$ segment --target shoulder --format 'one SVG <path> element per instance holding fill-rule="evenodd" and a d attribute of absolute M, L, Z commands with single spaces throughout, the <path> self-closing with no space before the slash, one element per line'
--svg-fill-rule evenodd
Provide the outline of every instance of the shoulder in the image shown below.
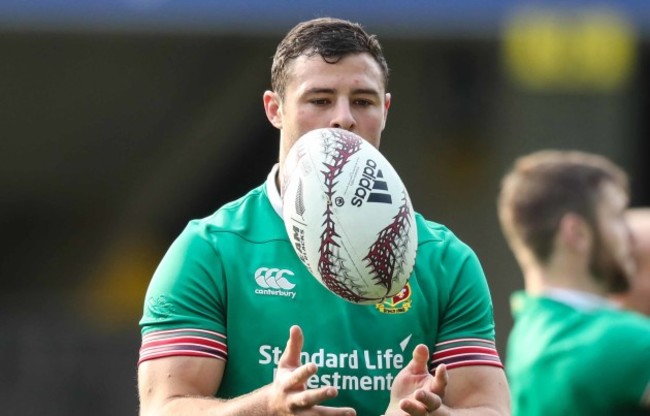
<path fill-rule="evenodd" d="M 478 258 L 472 249 L 460 239 L 446 226 L 435 222 L 425 220 L 422 216 L 418 215 L 416 219 L 418 226 L 418 250 L 416 255 L 415 278 L 424 293 L 435 294 L 436 302 L 444 313 L 449 323 L 448 328 L 455 328 L 454 319 L 458 322 L 474 322 L 480 330 L 472 332 L 470 336 L 461 330 L 465 337 L 490 339 L 493 335 L 493 323 L 491 297 L 485 274 Z M 456 336 L 450 333 L 449 337 Z"/>
<path fill-rule="evenodd" d="M 604 307 L 592 310 L 584 310 L 549 300 L 537 302 L 532 311 L 528 311 L 528 316 L 533 319 L 531 312 L 536 317 L 537 322 L 545 324 L 550 334 L 554 334 L 560 339 L 564 339 L 562 345 L 573 345 L 572 349 L 582 351 L 578 360 L 598 362 L 611 361 L 613 355 L 617 355 L 619 364 L 629 359 L 636 360 L 642 354 L 646 356 L 650 355 L 650 320 L 643 316 L 632 312 L 611 307 Z M 571 336 L 563 338 L 559 334 L 571 334 Z M 617 354 L 625 350 L 625 354 Z"/>
<path fill-rule="evenodd" d="M 444 262 L 461 263 L 469 259 L 476 259 L 476 255 L 473 249 L 461 239 L 445 225 L 425 219 L 421 214 L 416 213 L 416 222 L 418 234 L 418 257 L 425 257 L 434 262 Z"/>
<path fill-rule="evenodd" d="M 603 374 L 607 374 L 608 384 L 613 388 L 624 384 L 631 388 L 640 386 L 645 387 L 650 381 L 650 366 L 639 366 L 640 362 L 647 359 L 650 355 L 650 321 L 645 317 L 628 311 L 615 309 L 604 309 L 593 315 L 589 326 L 587 321 L 580 336 L 580 328 L 575 328 L 576 346 L 573 351 L 579 351 L 577 360 L 584 370 L 583 374 L 587 377 L 594 374 L 589 368 L 598 368 Z"/>
<path fill-rule="evenodd" d="M 638 348 L 643 349 L 650 355 L 650 319 L 634 312 L 610 308 L 602 311 L 598 320 L 597 328 L 600 328 L 601 338 L 616 344 L 621 348 L 628 350 L 632 348 Z"/>
<path fill-rule="evenodd" d="M 212 240 L 218 237 L 226 238 L 230 236 L 253 242 L 286 237 L 286 233 L 282 220 L 271 204 L 263 184 L 240 198 L 225 204 L 208 217 L 190 221 L 183 233 Z"/>
<path fill-rule="evenodd" d="M 472 251 L 470 247 L 465 243 L 451 230 L 445 225 L 434 221 L 428 220 L 418 213 L 415 215 L 418 234 L 418 244 L 421 245 L 427 244 L 446 245 L 452 245 L 453 249 L 467 250 Z"/>

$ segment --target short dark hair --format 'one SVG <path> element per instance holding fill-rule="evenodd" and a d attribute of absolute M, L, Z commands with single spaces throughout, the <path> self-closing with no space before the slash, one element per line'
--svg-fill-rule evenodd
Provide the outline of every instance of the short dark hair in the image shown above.
<path fill-rule="evenodd" d="M 509 239 L 517 239 L 529 248 L 540 263 L 547 263 L 553 248 L 553 243 L 562 217 L 568 213 L 574 213 L 585 219 L 597 231 L 596 211 L 603 183 L 612 183 L 629 195 L 629 182 L 626 173 L 607 158 L 599 155 L 578 151 L 545 150 L 529 154 L 516 160 L 511 170 L 502 180 L 498 203 L 499 218 L 504 232 Z"/>
<path fill-rule="evenodd" d="M 369 53 L 379 65 L 383 75 L 384 87 L 387 87 L 389 70 L 380 44 L 375 35 L 368 34 L 360 24 L 336 18 L 322 17 L 300 23 L 290 30 L 277 47 L 273 60 L 271 71 L 271 88 L 283 99 L 290 74 L 289 63 L 301 55 L 312 56 L 319 54 L 325 62 L 335 63 L 350 54 Z"/>

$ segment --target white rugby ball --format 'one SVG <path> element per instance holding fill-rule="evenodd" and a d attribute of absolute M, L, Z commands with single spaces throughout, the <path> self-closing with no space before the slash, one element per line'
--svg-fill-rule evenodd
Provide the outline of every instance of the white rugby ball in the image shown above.
<path fill-rule="evenodd" d="M 417 245 L 417 233 L 413 208 L 406 189 L 395 169 L 376 148 L 356 134 L 342 129 L 327 128 L 310 131 L 295 143 L 288 154 L 284 164 L 282 197 L 284 222 L 291 242 L 298 256 L 314 277 L 333 293 L 350 302 L 358 304 L 375 304 L 395 295 L 405 286 L 414 267 Z"/>

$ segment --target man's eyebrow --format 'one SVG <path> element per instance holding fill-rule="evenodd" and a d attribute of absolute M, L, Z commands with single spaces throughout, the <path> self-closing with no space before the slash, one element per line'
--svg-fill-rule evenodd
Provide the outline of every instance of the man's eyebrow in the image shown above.
<path fill-rule="evenodd" d="M 376 89 L 368 88 L 358 88 L 360 89 L 355 89 L 351 92 L 354 94 L 358 94 L 371 95 L 378 96 L 381 94 Z"/>
<path fill-rule="evenodd" d="M 332 94 L 336 93 L 336 89 L 332 88 L 325 88 L 315 87 L 317 88 L 312 88 L 305 91 L 304 94 Z M 352 94 L 358 94 L 369 95 L 380 96 L 379 92 L 375 89 L 369 88 L 360 88 L 352 90 Z"/>
<path fill-rule="evenodd" d="M 323 88 L 318 87 L 314 88 L 311 88 L 307 90 L 305 90 L 304 94 L 321 94 L 323 93 L 332 94 L 336 92 L 336 90 L 332 88 Z"/>

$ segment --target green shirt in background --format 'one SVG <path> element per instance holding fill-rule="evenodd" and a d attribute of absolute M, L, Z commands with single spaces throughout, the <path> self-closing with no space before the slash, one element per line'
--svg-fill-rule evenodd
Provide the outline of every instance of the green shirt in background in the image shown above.
<path fill-rule="evenodd" d="M 554 296 L 530 297 L 522 292 L 514 294 L 512 301 L 515 324 L 508 340 L 506 371 L 509 381 L 513 405 L 513 416 L 580 416 L 648 415 L 650 403 L 650 320 L 635 313 L 618 309 L 602 300 L 596 301 L 567 290 L 562 298 Z"/>

